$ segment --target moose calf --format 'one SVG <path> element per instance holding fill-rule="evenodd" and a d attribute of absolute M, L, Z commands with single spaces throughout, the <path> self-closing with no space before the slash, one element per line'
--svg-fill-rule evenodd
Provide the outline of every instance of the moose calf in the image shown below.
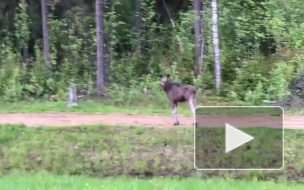
<path fill-rule="evenodd" d="M 170 82 L 169 77 L 170 79 L 170 75 L 165 75 L 167 76 L 161 76 L 161 84 L 162 88 L 166 93 L 171 105 L 173 117 L 174 117 L 174 126 L 179 125 L 179 122 L 177 118 L 177 103 L 180 102 L 188 102 L 194 117 L 195 116 L 196 102 L 196 90 L 194 86 L 190 85 L 185 85 L 174 82 Z"/>

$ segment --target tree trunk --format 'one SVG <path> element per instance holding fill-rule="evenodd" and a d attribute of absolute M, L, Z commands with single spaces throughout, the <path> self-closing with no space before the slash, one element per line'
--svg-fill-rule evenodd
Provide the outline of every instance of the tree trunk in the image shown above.
<path fill-rule="evenodd" d="M 202 74 L 202 63 L 203 65 L 202 58 L 202 25 L 201 20 L 202 18 L 201 13 L 201 9 L 202 5 L 201 4 L 201 0 L 193 0 L 193 6 L 195 13 L 195 20 L 194 24 L 195 34 L 195 43 L 194 41 L 195 47 L 195 75 L 197 76 Z"/>
<path fill-rule="evenodd" d="M 97 71 L 96 90 L 97 96 L 99 96 L 100 97 L 105 95 L 105 84 L 104 79 L 105 81 L 104 62 L 104 39 L 103 28 L 104 18 L 103 14 L 104 10 L 104 0 L 96 0 L 96 23 L 97 43 Z"/>
<path fill-rule="evenodd" d="M 25 44 L 23 48 L 23 54 L 22 59 L 23 57 L 23 63 L 27 64 L 28 62 L 29 57 L 28 48 L 28 39 L 27 41 L 26 39 Z"/>
<path fill-rule="evenodd" d="M 214 48 L 214 68 L 216 83 L 216 89 L 219 90 L 221 86 L 221 66 L 220 61 L 219 44 L 218 34 L 217 17 L 217 4 L 216 0 L 212 0 L 212 29 Z"/>
<path fill-rule="evenodd" d="M 46 62 L 48 66 L 49 67 L 50 67 L 50 60 L 51 62 L 50 53 L 49 35 L 48 18 L 48 0 L 41 0 L 42 13 L 42 17 L 43 33 L 43 45 L 44 57 Z M 47 68 L 49 69 L 51 68 Z"/>
<path fill-rule="evenodd" d="M 201 24 L 202 29 L 201 30 L 201 58 L 200 62 L 201 60 L 202 69 L 203 71 L 203 61 L 204 63 L 203 59 L 206 55 L 207 54 L 207 50 L 205 40 L 206 35 L 205 35 L 203 27 L 203 24 Z M 205 11 L 205 5 L 203 1 L 202 3 L 202 10 L 201 19 L 201 23 L 203 23 L 204 15 L 203 15 Z"/>
<path fill-rule="evenodd" d="M 141 35 L 141 17 L 140 13 L 141 9 L 141 0 L 135 0 L 135 26 L 137 38 L 138 42 L 137 40 L 137 46 L 140 51 L 141 48 L 141 43 L 140 39 Z"/>
<path fill-rule="evenodd" d="M 28 48 L 29 34 L 26 39 L 24 39 L 23 55 L 22 57 L 23 63 L 27 64 L 28 63 L 29 55 Z M 29 11 L 28 9 L 29 5 L 27 1 L 24 1 L 25 5 L 26 3 L 26 9 L 25 11 L 28 17 L 29 14 L 28 11 Z"/>

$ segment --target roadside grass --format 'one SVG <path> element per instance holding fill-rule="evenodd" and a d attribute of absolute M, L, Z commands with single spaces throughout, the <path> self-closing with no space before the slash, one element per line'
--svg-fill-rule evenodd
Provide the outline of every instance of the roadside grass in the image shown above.
<path fill-rule="evenodd" d="M 79 101 L 79 106 L 75 107 L 67 108 L 65 101 L 52 102 L 48 101 L 40 101 L 38 100 L 29 102 L 29 101 L 18 102 L 14 103 L 10 103 L 1 101 L 0 104 L 0 113 L 19 113 L 42 112 L 47 112 L 51 111 L 62 112 L 69 112 L 92 113 L 100 113 L 104 114 L 109 113 L 141 114 L 164 115 L 171 115 L 171 109 L 169 103 L 169 101 L 165 99 L 160 102 L 154 101 L 142 101 L 135 104 L 115 104 L 113 101 L 107 100 L 90 99 L 92 100 Z M 197 102 L 198 106 L 202 105 L 203 106 L 248 106 L 249 104 L 242 102 L 232 102 L 222 98 L 218 97 L 206 97 L 202 98 L 199 98 Z M 187 102 L 183 103 L 178 103 L 178 114 L 181 114 L 190 116 L 192 114 Z M 202 113 L 207 114 L 209 113 L 210 109 L 207 111 L 201 110 Z M 214 113 L 221 113 L 221 111 L 219 110 Z M 239 111 L 242 113 L 248 109 Z M 248 113 L 252 113 L 252 111 L 247 111 Z M 231 111 L 234 112 L 239 112 L 237 111 Z"/>
<path fill-rule="evenodd" d="M 4 190 L 22 190 L 26 189 L 35 190 L 47 189 L 58 190 L 92 190 L 97 189 L 110 190 L 114 189 L 135 190 L 199 190 L 203 189 L 214 190 L 302 190 L 304 185 L 294 184 L 282 183 L 277 184 L 273 182 L 245 181 L 226 179 L 211 179 L 203 180 L 195 178 L 180 179 L 172 178 L 165 178 L 141 179 L 119 178 L 97 179 L 84 177 L 68 176 L 62 176 L 47 174 L 25 175 L 13 174 L 11 175 L 0 178 L 0 187 Z"/>
<path fill-rule="evenodd" d="M 300 115 L 304 115 L 304 107 L 299 107 L 301 108 L 297 107 L 299 108 L 292 108 L 287 111 L 288 114 Z"/>
<path fill-rule="evenodd" d="M 193 158 L 193 129 L 168 129 L 162 129 L 150 127 L 116 126 L 86 126 L 62 128 L 48 127 L 28 128 L 22 125 L 2 125 L 0 128 L 0 172 L 7 174 L 13 171 L 26 172 L 38 172 L 42 170 L 58 174 L 79 175 L 83 175 L 100 177 L 126 175 L 141 177 L 146 176 L 155 176 L 172 175 L 191 176 L 193 166 L 192 162 Z"/>
<path fill-rule="evenodd" d="M 268 115 L 279 116 L 283 114 L 282 109 L 278 107 L 276 108 L 270 107 L 272 108 L 266 107 L 258 107 L 250 108 L 246 107 L 242 108 L 232 108 L 234 107 L 222 108 L 215 107 L 213 108 L 205 108 L 197 109 L 197 114 L 209 115 L 210 114 L 242 114 L 240 115 L 248 114 L 252 115 L 253 114 Z"/>
<path fill-rule="evenodd" d="M 47 112 L 51 111 L 62 112 L 70 112 L 93 113 L 100 113 L 104 114 L 109 113 L 115 113 L 138 114 L 152 114 L 167 115 L 171 114 L 169 103 L 166 109 L 158 108 L 152 104 L 133 106 L 118 106 L 105 102 L 100 101 L 96 101 L 87 100 L 89 101 L 80 102 L 79 105 L 80 106 L 68 108 L 67 109 L 66 102 L 61 101 L 57 102 L 49 102 L 45 101 L 41 102 L 38 101 L 34 102 L 28 102 L 8 103 L 0 102 L 0 113 L 19 113 L 42 112 Z M 190 110 L 182 108 L 179 110 L 181 114 L 186 114 L 190 115 Z M 180 105 L 184 107 L 188 105 L 186 105 Z"/>
<path fill-rule="evenodd" d="M 115 177 L 123 175 L 134 177 L 157 177 L 164 176 L 199 177 L 206 179 L 213 178 L 228 178 L 233 179 L 274 181 L 278 182 L 295 181 L 299 183 L 304 183 L 304 146 L 303 142 L 304 138 L 304 131 L 300 130 L 285 130 L 285 166 L 283 170 L 278 171 L 196 171 L 193 166 L 194 146 L 193 138 L 194 134 L 194 128 L 163 128 L 124 126 L 84 126 L 63 128 L 61 127 L 47 127 L 29 128 L 23 125 L 0 125 L 0 174 L 5 175 L 16 172 L 21 174 L 26 173 L 38 173 L 44 171 L 59 175 L 79 175 L 102 178 L 107 177 Z"/>

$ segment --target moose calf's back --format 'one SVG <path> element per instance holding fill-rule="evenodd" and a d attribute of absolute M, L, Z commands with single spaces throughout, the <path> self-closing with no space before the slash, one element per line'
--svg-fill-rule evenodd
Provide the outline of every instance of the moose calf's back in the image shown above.
<path fill-rule="evenodd" d="M 171 88 L 168 92 L 168 98 L 174 102 L 183 102 L 187 101 L 191 98 L 194 98 L 196 91 L 195 87 L 191 85 L 184 85 L 176 83 L 171 83 Z"/>

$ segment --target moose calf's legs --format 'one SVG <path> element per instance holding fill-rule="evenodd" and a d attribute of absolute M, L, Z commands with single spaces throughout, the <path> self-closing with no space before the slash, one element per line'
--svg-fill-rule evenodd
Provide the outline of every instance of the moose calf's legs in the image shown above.
<path fill-rule="evenodd" d="M 174 126 L 179 125 L 179 122 L 177 116 L 177 104 L 176 102 L 172 102 L 171 105 L 173 118 L 174 120 Z M 188 101 L 189 105 L 193 115 L 193 120 L 195 116 L 196 103 L 195 100 L 195 96 L 192 96 Z"/>
<path fill-rule="evenodd" d="M 172 110 L 172 114 L 174 119 L 174 126 L 179 125 L 179 122 L 177 116 L 177 104 L 175 103 L 171 103 Z"/>
<path fill-rule="evenodd" d="M 196 109 L 195 100 L 192 96 L 188 101 L 190 108 L 192 112 L 194 118 L 195 112 L 195 107 Z"/>
<path fill-rule="evenodd" d="M 191 97 L 188 102 L 193 115 L 193 121 L 195 117 L 195 112 L 196 106 L 195 97 Z M 195 120 L 193 123 L 194 125 Z"/>

